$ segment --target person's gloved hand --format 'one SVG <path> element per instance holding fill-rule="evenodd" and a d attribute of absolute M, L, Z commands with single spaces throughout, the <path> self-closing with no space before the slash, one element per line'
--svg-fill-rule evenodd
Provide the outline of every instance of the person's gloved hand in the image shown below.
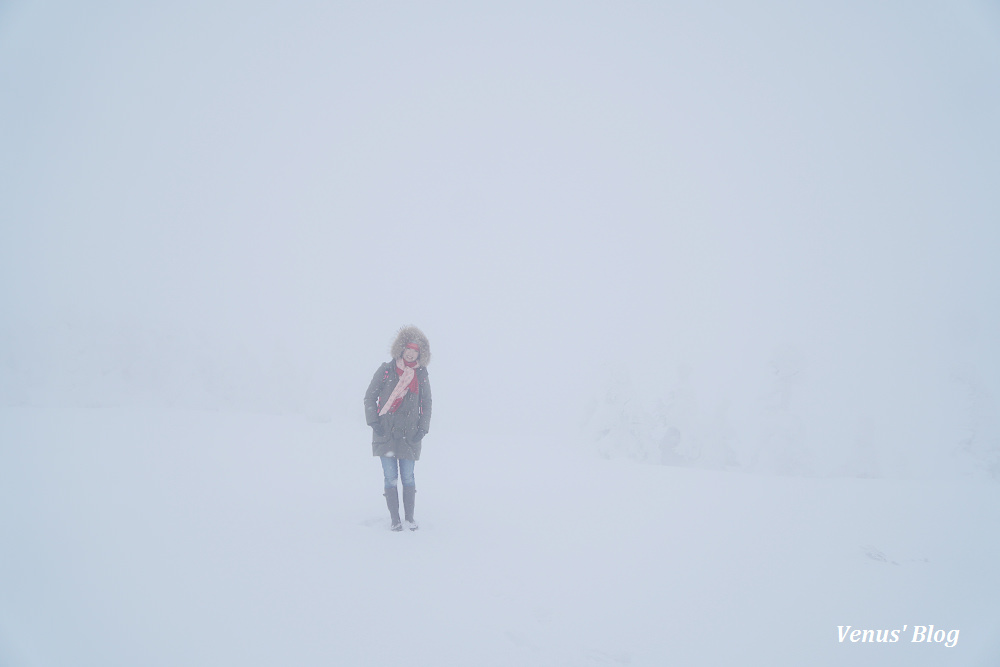
<path fill-rule="evenodd" d="M 418 442 L 428 433 L 425 430 L 418 428 L 415 433 L 414 436 L 414 440 Z"/>
<path fill-rule="evenodd" d="M 384 435 L 381 424 L 378 421 L 370 425 L 372 429 L 375 436 L 376 437 L 380 438 Z"/>

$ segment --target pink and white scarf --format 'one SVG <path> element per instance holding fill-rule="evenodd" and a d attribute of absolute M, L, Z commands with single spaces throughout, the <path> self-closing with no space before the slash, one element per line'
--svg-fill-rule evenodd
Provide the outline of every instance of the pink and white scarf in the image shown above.
<path fill-rule="evenodd" d="M 399 375 L 399 379 L 396 385 L 379 412 L 379 416 L 395 411 L 413 384 L 414 391 L 418 390 L 415 381 L 415 370 L 416 362 L 411 365 L 404 362 L 402 358 L 396 358 L 396 364 L 397 374 Z"/>

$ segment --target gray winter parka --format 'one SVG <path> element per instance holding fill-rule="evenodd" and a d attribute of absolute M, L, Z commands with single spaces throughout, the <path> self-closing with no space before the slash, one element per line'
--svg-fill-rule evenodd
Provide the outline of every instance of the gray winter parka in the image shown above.
<path fill-rule="evenodd" d="M 419 367 L 415 369 L 419 390 L 416 394 L 408 392 L 396 411 L 379 416 L 379 411 L 386 402 L 399 380 L 394 360 L 382 364 L 374 375 L 364 398 L 366 421 L 369 426 L 380 425 L 381 435 L 373 431 L 373 456 L 392 456 L 403 459 L 419 460 L 423 436 L 428 432 L 432 406 L 431 391 L 426 368 Z"/>

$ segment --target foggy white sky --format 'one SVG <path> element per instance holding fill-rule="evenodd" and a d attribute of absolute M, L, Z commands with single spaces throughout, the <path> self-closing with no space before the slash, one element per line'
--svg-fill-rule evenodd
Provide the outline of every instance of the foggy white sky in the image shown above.
<path fill-rule="evenodd" d="M 557 424 L 599 387 L 608 365 L 631 368 L 641 386 L 687 365 L 714 401 L 762 391 L 773 355 L 794 351 L 830 416 L 869 411 L 904 416 L 934 407 L 936 387 L 958 367 L 975 368 L 996 393 L 1000 232 L 1000 10 L 986 2 L 916 3 L 603 3 L 281 3 L 88 3 L 0 2 L 0 306 L 7 367 L 21 369 L 100 349 L 133 346 L 132 356 L 165 355 L 173 365 L 198 346 L 227 355 L 295 366 L 345 413 L 360 413 L 360 395 L 398 325 L 414 322 L 429 334 L 436 356 L 431 371 L 443 416 L 476 413 L 475 372 L 491 368 L 509 420 Z"/>

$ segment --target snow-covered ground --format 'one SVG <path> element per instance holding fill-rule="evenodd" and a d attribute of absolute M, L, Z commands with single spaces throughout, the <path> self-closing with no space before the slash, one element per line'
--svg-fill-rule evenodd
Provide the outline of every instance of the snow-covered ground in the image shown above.
<path fill-rule="evenodd" d="M 432 431 L 416 469 L 418 532 L 390 533 L 378 469 L 362 425 L 232 413 L 167 410 L 2 408 L 0 417 L 0 664 L 15 667 L 202 665 L 568 665 L 992 665 L 1000 663 L 1000 485 L 976 481 L 906 481 L 777 477 L 602 460 L 570 442 Z M 839 642 L 839 628 L 901 631 L 895 643 Z M 956 645 L 911 642 L 914 626 L 959 631 Z"/>

